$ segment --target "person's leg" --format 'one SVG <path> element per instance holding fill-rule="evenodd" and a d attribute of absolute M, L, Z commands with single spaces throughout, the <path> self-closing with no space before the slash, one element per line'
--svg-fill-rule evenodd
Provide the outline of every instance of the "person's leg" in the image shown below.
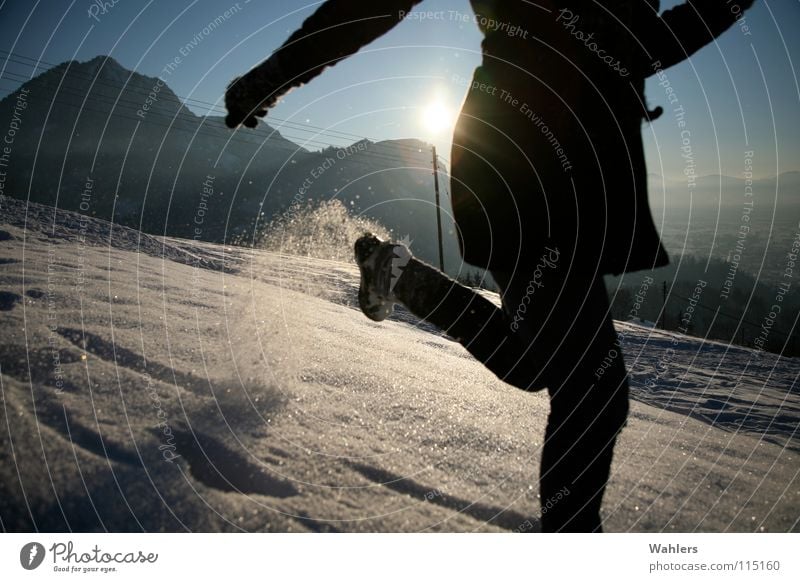
<path fill-rule="evenodd" d="M 598 532 L 602 530 L 599 512 L 610 469 L 616 437 L 626 422 L 628 410 L 628 386 L 626 369 L 608 310 L 608 302 L 603 279 L 598 279 L 582 294 L 586 300 L 581 310 L 576 312 L 573 330 L 565 334 L 565 341 L 556 355 L 557 366 L 563 371 L 561 382 L 551 382 L 548 388 L 551 404 L 541 461 L 540 490 L 542 509 L 542 532 Z M 597 374 L 604 359 L 611 359 L 613 364 Z"/>
<path fill-rule="evenodd" d="M 609 474 L 616 436 L 625 423 L 628 410 L 628 390 L 627 375 L 608 308 L 608 301 L 603 280 L 585 275 L 583 270 L 561 263 L 557 253 L 544 252 L 528 275 L 511 277 L 507 272 L 491 272 L 502 291 L 503 308 L 499 309 L 490 301 L 423 262 L 412 258 L 395 285 L 395 295 L 413 314 L 432 323 L 460 341 L 475 357 L 506 382 L 526 390 L 548 387 L 551 403 L 542 456 L 540 478 L 543 531 L 601 531 L 599 510 Z M 612 362 L 598 378 L 595 374 L 609 356 Z"/>
<path fill-rule="evenodd" d="M 527 346 L 520 344 L 519 339 L 512 331 L 506 313 L 474 290 L 459 283 L 432 266 L 412 257 L 404 268 L 393 289 L 396 299 L 417 317 L 433 324 L 458 341 L 476 358 L 503 381 L 525 390 L 538 390 L 545 386 L 532 386 L 529 370 L 522 366 L 518 365 Z"/>

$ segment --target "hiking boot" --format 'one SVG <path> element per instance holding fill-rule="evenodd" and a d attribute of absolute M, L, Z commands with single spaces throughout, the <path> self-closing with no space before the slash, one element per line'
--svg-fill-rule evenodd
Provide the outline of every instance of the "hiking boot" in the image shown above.
<path fill-rule="evenodd" d="M 359 305 L 363 313 L 373 321 L 384 321 L 393 311 L 394 305 L 397 301 L 393 291 L 398 280 L 412 256 L 410 251 L 406 245 L 382 240 L 372 233 L 366 233 L 355 242 L 355 257 L 361 273 L 359 296 Z"/>

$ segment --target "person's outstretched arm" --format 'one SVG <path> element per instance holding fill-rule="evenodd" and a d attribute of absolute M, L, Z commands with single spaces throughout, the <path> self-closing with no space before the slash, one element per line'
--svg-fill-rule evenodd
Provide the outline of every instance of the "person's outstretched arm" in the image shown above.
<path fill-rule="evenodd" d="M 685 3 L 663 12 L 661 16 L 654 15 L 638 33 L 647 53 L 647 77 L 658 69 L 665 69 L 686 59 L 704 46 L 710 43 L 736 22 L 743 12 L 752 5 L 754 0 L 687 0 Z"/>
<path fill-rule="evenodd" d="M 241 124 L 254 128 L 257 122 L 255 116 L 264 116 L 269 108 L 286 92 L 309 81 L 321 73 L 324 69 L 353 54 L 365 45 L 383 35 L 401 21 L 414 5 L 423 0 L 328 0 L 317 9 L 289 39 L 266 60 L 241 77 L 234 79 L 229 86 L 225 98 L 228 115 L 225 123 L 230 127 L 236 127 Z"/>

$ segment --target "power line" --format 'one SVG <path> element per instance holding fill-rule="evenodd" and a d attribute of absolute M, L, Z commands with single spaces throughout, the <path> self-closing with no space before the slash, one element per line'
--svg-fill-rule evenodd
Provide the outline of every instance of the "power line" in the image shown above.
<path fill-rule="evenodd" d="M 49 102 L 106 115 L 113 115 L 139 123 L 144 121 L 140 118 L 124 116 L 124 112 L 137 115 L 144 101 L 144 97 L 149 96 L 152 90 L 130 82 L 136 72 L 131 71 L 125 84 L 110 83 L 75 70 L 68 65 L 61 77 L 62 81 L 70 78 L 92 82 L 92 88 L 96 85 L 109 87 L 119 91 L 119 96 L 111 103 L 112 96 L 94 95 L 92 101 L 98 104 L 111 106 L 111 111 L 102 111 L 56 99 L 56 95 L 61 92 L 79 97 L 87 97 L 79 88 L 59 85 Z M 268 119 L 282 123 L 274 130 L 300 131 L 337 140 L 353 139 L 366 140 L 372 144 L 371 151 L 358 151 L 359 157 L 385 161 L 395 164 L 400 163 L 407 169 L 412 161 L 399 157 L 403 151 L 416 154 L 424 151 L 420 147 L 401 143 L 383 144 L 365 136 L 273 117 Z M 147 124 L 219 139 L 219 135 L 201 131 L 204 120 L 209 116 L 197 116 L 192 113 L 193 119 L 180 119 L 177 114 L 160 113 L 151 109 L 148 113 Z M 9 71 L 4 73 L 5 80 L 23 84 L 36 79 L 33 75 L 37 70 L 50 71 L 67 63 L 58 65 L 9 51 L 0 49 L 0 54 L 6 54 L 6 60 L 31 69 L 32 73 L 29 79 L 19 73 Z M 170 90 L 170 94 L 159 94 L 159 101 L 176 103 L 180 108 L 187 108 L 186 102 L 204 107 L 209 113 L 226 113 L 225 109 L 218 105 L 197 99 L 179 96 Z M 325 148 L 346 149 L 343 145 L 281 133 L 286 139 Z M 135 102 L 121 97 L 123 92 L 144 96 L 142 102 Z M 230 136 L 228 140 L 257 146 L 262 143 Z M 186 128 L 177 126 L 174 122 L 193 123 L 196 118 L 201 127 Z M 348 161 L 362 166 L 373 167 L 366 161 L 356 158 Z M 151 117 L 161 117 L 170 119 L 169 126 L 155 121 Z M 34 95 L 33 99 L 46 100 L 44 97 Z M 100 68 L 106 64 L 107 56 Z M 436 156 L 434 147 L 432 155 Z"/>
<path fill-rule="evenodd" d="M 174 123 L 167 125 L 162 123 L 158 123 L 149 119 L 151 115 L 154 117 L 166 117 L 171 119 L 180 123 L 189 123 L 190 120 L 181 119 L 177 117 L 153 111 L 148 111 L 147 119 L 143 120 L 140 118 L 126 116 L 124 113 L 135 113 L 133 109 L 129 109 L 125 106 L 116 105 L 112 111 L 97 109 L 86 105 L 82 105 L 63 100 L 53 99 L 38 95 L 30 95 L 26 98 L 30 100 L 54 103 L 59 106 L 64 106 L 104 115 L 113 115 L 119 118 L 134 121 L 140 122 L 144 121 L 151 125 L 162 127 L 178 131 L 188 131 L 194 133 L 196 128 L 188 128 L 179 126 Z M 232 136 L 229 140 L 256 146 L 262 142 L 257 142 Z M 222 139 L 226 139 L 221 136 L 201 131 L 197 131 L 198 135 L 203 135 Z M 103 105 L 112 105 L 110 103 L 98 98 L 93 100 L 98 104 Z M 331 145 L 326 142 L 314 142 L 314 140 L 309 140 L 309 142 L 324 145 Z"/>
<path fill-rule="evenodd" d="M 271 116 L 269 119 L 280 122 L 291 129 L 294 126 L 305 131 L 315 129 L 331 138 L 367 140 L 373 142 L 377 142 L 377 140 L 362 135 L 339 131 L 308 124 L 304 124 Z M 46 72 L 64 64 L 57 65 L 43 60 L 38 60 L 16 53 L 0 49 L 0 53 L 4 53 L 8 55 L 6 59 L 21 65 L 32 68 L 33 70 L 40 69 Z M 137 87 L 136 85 L 109 83 L 84 74 L 77 71 L 71 70 L 69 74 L 82 80 L 93 81 L 99 85 L 131 92 L 146 96 L 151 92 L 145 88 Z M 224 115 L 228 112 L 223 106 L 193 98 L 179 96 L 173 92 L 175 98 L 167 96 L 162 100 L 176 103 L 185 107 L 187 102 L 195 103 L 207 109 L 208 111 Z M 393 147 L 415 151 L 420 149 L 416 147 L 404 144 L 393 144 Z M 28 60 L 33 62 L 27 63 L 10 58 L 11 56 Z M 134 73 L 141 75 L 132 70 L 129 78 L 133 78 Z M 39 63 L 49 64 L 49 68 L 38 64 Z M 17 73 L 10 73 L 17 76 L 22 76 Z M 32 77 L 26 81 L 36 78 Z"/>
<path fill-rule="evenodd" d="M 252 141 L 235 135 L 227 137 L 201 130 L 204 118 L 184 119 L 170 114 L 149 110 L 145 120 L 148 124 L 173 130 L 189 132 L 204 136 L 228 140 L 255 146 L 261 145 L 262 141 Z M 139 122 L 144 120 L 135 117 L 137 110 L 124 104 L 132 102 L 122 99 L 115 103 L 101 96 L 94 97 L 93 102 L 114 107 L 110 112 L 54 98 L 50 98 L 39 95 L 28 95 L 30 100 L 47 102 L 100 114 L 105 115 L 114 115 L 123 119 Z M 302 136 L 297 136 L 286 133 L 280 133 L 291 143 L 300 147 L 299 142 L 325 148 L 345 149 L 349 147 L 320 140 L 312 139 Z M 361 156 L 393 163 L 409 164 L 410 160 L 386 153 L 366 150 L 358 152 Z M 59 92 L 78 97 L 84 96 L 68 87 L 62 87 Z M 158 123 L 152 120 L 151 116 L 165 118 L 171 120 L 171 124 Z M 183 127 L 176 125 L 175 121 L 182 123 L 196 123 L 200 127 Z M 132 116 L 124 115 L 129 112 Z M 214 126 L 206 126 L 210 129 Z"/>
<path fill-rule="evenodd" d="M 122 110 L 126 109 L 118 105 L 119 102 L 130 106 L 130 112 L 136 114 L 142 106 L 141 102 L 120 98 L 112 102 L 110 96 L 95 95 L 91 101 L 113 106 L 118 109 Z M 344 147 L 339 144 L 335 144 L 318 140 L 310 139 L 306 137 L 290 135 L 284 131 L 279 134 L 297 141 L 319 145 L 323 147 Z M 389 156 L 392 149 L 396 147 L 400 149 L 410 149 L 410 147 L 402 144 L 379 144 L 373 143 L 372 149 L 378 153 L 385 151 Z M 80 97 L 86 96 L 80 89 L 75 87 L 62 85 L 57 92 Z M 155 111 L 151 109 L 147 114 L 148 117 L 152 116 L 163 117 L 172 120 L 176 120 L 188 122 L 194 122 L 194 119 L 190 120 L 180 119 L 175 115 Z M 286 131 L 301 131 L 314 134 L 315 136 L 321 133 L 298 124 L 298 127 L 287 127 Z M 201 122 L 205 119 L 213 119 L 216 124 L 216 118 L 206 118 L 192 114 L 197 121 Z M 323 137 L 327 137 L 335 139 L 343 139 L 338 136 L 323 133 Z M 261 142 L 251 142 L 241 139 L 231 138 L 235 141 L 257 144 Z M 7 72 L 2 77 L 14 76 L 19 77 L 20 75 Z M 248 133 L 236 132 L 238 136 L 244 137 L 248 136 Z M 129 87 L 124 90 L 133 92 L 133 87 Z M 162 101 L 168 101 L 177 102 L 176 100 L 164 99 Z M 259 134 L 251 135 L 258 140 Z M 62 104 L 71 105 L 75 105 L 63 101 Z M 13 82 L 18 82 L 18 79 L 9 79 Z M 418 148 L 416 148 L 417 153 L 422 151 Z M 56 91 L 51 94 L 55 97 Z M 271 129 L 278 131 L 276 127 Z"/>

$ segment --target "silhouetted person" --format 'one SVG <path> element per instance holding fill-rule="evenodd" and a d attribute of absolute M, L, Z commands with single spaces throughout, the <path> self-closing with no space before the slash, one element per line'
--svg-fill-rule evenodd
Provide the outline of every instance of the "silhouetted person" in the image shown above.
<path fill-rule="evenodd" d="M 476 69 L 455 130 L 451 160 L 451 196 L 462 255 L 467 262 L 489 270 L 501 289 L 502 309 L 428 265 L 412 257 L 407 248 L 366 235 L 355 244 L 362 277 L 359 298 L 363 312 L 376 321 L 388 316 L 395 301 L 446 331 L 502 379 L 524 390 L 548 389 L 551 406 L 542 453 L 540 480 L 543 531 L 601 531 L 600 507 L 609 472 L 615 440 L 629 412 L 627 374 L 611 319 L 603 276 L 664 266 L 668 261 L 649 212 L 640 122 L 660 115 L 661 108 L 649 111 L 643 93 L 645 79 L 685 59 L 731 26 L 751 1 L 693 0 L 660 14 L 657 0 L 575 1 L 472 0 L 471 4 L 484 36 L 482 65 Z M 419 3 L 412 0 L 328 0 L 270 58 L 231 84 L 226 95 L 228 125 L 253 127 L 282 94 L 305 83 L 396 25 Z"/>

